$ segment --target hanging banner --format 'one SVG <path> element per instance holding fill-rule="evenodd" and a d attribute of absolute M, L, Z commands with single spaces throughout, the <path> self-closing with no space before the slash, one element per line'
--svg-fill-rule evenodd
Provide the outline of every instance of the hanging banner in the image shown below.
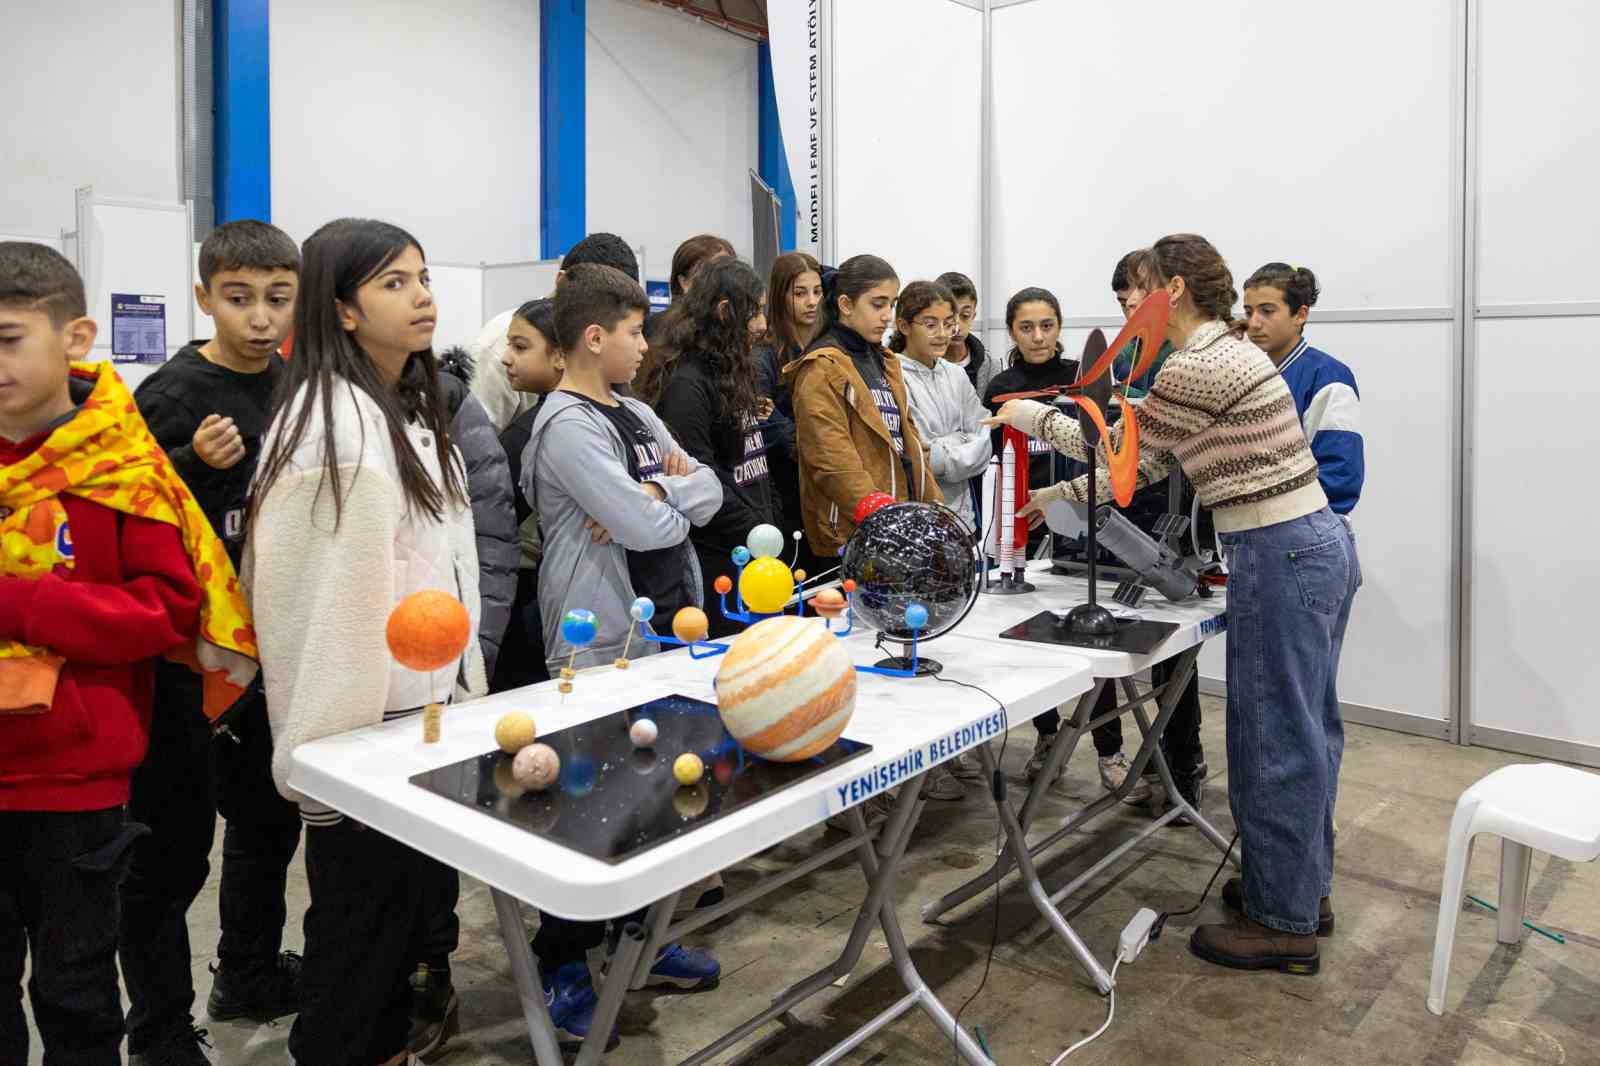
<path fill-rule="evenodd" d="M 795 249 L 821 258 L 823 204 L 822 197 L 823 105 L 822 37 L 824 21 L 824 0 L 769 0 L 767 16 L 774 88 L 782 138 L 796 199 Z"/>

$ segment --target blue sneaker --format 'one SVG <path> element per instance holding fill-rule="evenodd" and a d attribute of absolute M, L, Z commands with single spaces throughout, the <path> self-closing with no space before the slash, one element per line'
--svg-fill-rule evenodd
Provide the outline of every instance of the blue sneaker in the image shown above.
<path fill-rule="evenodd" d="M 598 1001 L 586 962 L 576 962 L 563 965 L 553 975 L 541 974 L 546 1007 L 557 1033 L 558 1042 L 568 1049 L 582 1043 L 590 1031 Z M 615 1027 L 607 1040 L 606 1051 L 614 1049 L 621 1041 Z"/>
<path fill-rule="evenodd" d="M 721 965 L 708 953 L 685 948 L 679 943 L 670 944 L 660 952 L 649 972 L 647 985 L 651 987 L 673 987 L 686 991 L 704 991 L 716 988 L 720 980 Z"/>

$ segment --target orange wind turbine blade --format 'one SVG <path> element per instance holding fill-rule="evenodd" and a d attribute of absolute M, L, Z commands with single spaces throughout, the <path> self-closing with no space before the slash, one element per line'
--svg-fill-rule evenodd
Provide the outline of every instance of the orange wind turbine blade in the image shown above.
<path fill-rule="evenodd" d="M 1080 368 L 1080 376 L 1075 384 L 1080 386 L 1097 379 L 1109 371 L 1117 355 L 1136 339 L 1140 341 L 1139 359 L 1127 379 L 1136 380 L 1149 370 L 1165 339 L 1171 304 L 1163 292 L 1157 292 L 1146 298 L 1100 357 L 1087 369 Z"/>

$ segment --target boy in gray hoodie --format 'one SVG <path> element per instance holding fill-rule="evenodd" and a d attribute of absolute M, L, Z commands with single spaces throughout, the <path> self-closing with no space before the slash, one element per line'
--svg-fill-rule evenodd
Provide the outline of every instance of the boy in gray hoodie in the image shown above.
<path fill-rule="evenodd" d="M 664 625 L 681 607 L 701 605 L 701 575 L 687 532 L 711 520 L 722 504 L 722 484 L 714 472 L 686 455 L 654 413 L 642 402 L 615 394 L 614 387 L 632 381 L 646 349 L 642 326 L 648 303 L 639 285 L 611 266 L 583 265 L 569 270 L 555 297 L 554 325 L 565 366 L 559 388 L 547 395 L 539 409 L 522 459 L 521 486 L 539 520 L 545 544 L 539 574 L 539 599 L 550 671 L 556 674 L 574 649 L 560 634 L 564 613 L 581 607 L 596 614 L 598 637 L 575 658 L 577 667 L 607 663 L 620 655 L 632 620 L 628 610 L 636 595 L 650 596 Z M 584 958 L 603 942 L 605 923 L 574 921 L 545 913 L 531 946 L 539 964 L 548 1009 L 562 1041 L 582 1040 L 588 1033 L 597 1000 Z M 646 983 L 694 991 L 716 987 L 721 967 L 712 955 L 673 943 L 655 958 Z M 656 646 L 633 640 L 631 654 L 646 655 Z"/>
<path fill-rule="evenodd" d="M 610 266 L 584 265 L 571 269 L 555 298 L 555 327 L 567 368 L 559 388 L 548 396 L 537 415 L 523 459 L 522 485 L 540 517 L 544 543 L 538 591 L 551 672 L 565 666 L 573 648 L 561 635 L 561 620 L 568 610 L 583 608 L 596 614 L 598 637 L 577 655 L 576 666 L 610 662 L 620 654 L 632 622 L 628 609 L 637 595 L 652 598 L 664 626 L 679 608 L 702 605 L 701 574 L 687 537 L 690 527 L 705 525 L 722 505 L 722 485 L 714 472 L 686 455 L 654 413 L 640 401 L 617 395 L 612 389 L 631 380 L 646 348 L 641 326 L 648 304 L 638 284 Z M 631 648 L 644 655 L 654 646 L 635 641 Z"/>

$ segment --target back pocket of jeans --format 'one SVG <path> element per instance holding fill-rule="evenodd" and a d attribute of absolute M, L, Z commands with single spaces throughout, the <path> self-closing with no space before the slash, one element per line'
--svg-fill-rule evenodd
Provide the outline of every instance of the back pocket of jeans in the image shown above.
<path fill-rule="evenodd" d="M 1299 587 L 1303 604 L 1307 609 L 1327 614 L 1336 614 L 1341 609 L 1348 591 L 1349 579 L 1349 561 L 1339 539 L 1332 539 L 1321 543 L 1288 551 L 1288 556 Z"/>

